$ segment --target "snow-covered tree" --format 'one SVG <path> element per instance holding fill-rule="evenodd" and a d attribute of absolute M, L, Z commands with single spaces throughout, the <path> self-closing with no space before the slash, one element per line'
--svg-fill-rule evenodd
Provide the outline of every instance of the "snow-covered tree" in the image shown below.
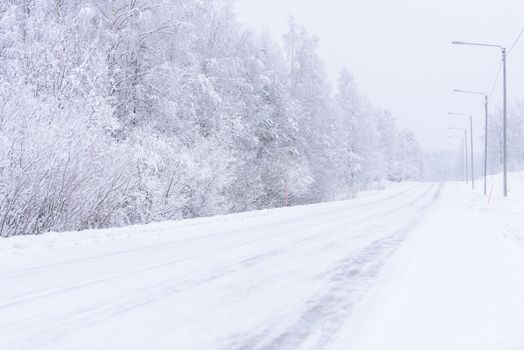
<path fill-rule="evenodd" d="M 177 219 L 348 198 L 389 178 L 401 180 L 419 177 L 421 169 L 418 147 L 412 133 L 399 132 L 391 115 L 373 107 L 362 96 L 349 72 L 344 71 L 333 90 L 316 50 L 318 41 L 292 20 L 282 47 L 265 33 L 254 32 L 236 21 L 231 0 L 8 0 L 0 2 L 0 236 L 40 233 L 51 230 L 75 230 Z"/>

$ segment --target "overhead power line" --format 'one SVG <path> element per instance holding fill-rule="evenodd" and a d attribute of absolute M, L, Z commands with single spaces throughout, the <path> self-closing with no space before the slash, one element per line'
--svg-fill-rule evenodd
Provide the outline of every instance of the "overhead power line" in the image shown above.
<path fill-rule="evenodd" d="M 498 71 L 496 77 L 494 81 L 491 89 L 489 95 L 491 97 L 495 90 L 498 82 L 500 78 L 500 76 L 502 69 L 502 61 L 499 65 Z M 519 42 L 522 37 L 523 37 L 524 33 L 524 27 L 523 27 L 520 32 L 519 34 L 507 52 L 508 56 L 511 52 Z"/>
<path fill-rule="evenodd" d="M 523 34 L 524 34 L 524 27 L 523 27 L 515 41 L 514 41 L 512 45 L 508 51 L 508 55 L 510 53 L 520 40 L 521 39 Z"/>
<path fill-rule="evenodd" d="M 491 98 L 491 97 L 494 92 L 496 87 L 499 80 L 502 69 L 503 64 L 502 61 L 499 65 L 498 71 L 496 77 L 494 81 L 491 89 L 489 93 L 489 97 Z"/>

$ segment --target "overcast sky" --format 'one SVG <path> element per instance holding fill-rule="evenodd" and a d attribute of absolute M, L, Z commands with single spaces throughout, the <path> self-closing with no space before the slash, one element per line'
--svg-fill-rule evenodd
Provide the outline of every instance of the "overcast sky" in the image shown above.
<path fill-rule="evenodd" d="M 465 120 L 446 116 L 447 111 L 473 113 L 476 119 L 475 126 L 478 136 L 482 128 L 483 108 L 481 97 L 451 93 L 454 88 L 485 91 L 491 90 L 500 62 L 500 51 L 492 48 L 452 46 L 450 41 L 457 40 L 498 43 L 510 47 L 524 26 L 524 0 L 321 0 L 237 0 L 237 12 L 240 20 L 254 28 L 269 30 L 279 41 L 287 28 L 288 17 L 292 15 L 302 25 L 320 39 L 319 54 L 324 59 L 329 76 L 334 81 L 341 68 L 345 66 L 353 73 L 363 93 L 374 105 L 388 109 L 394 114 L 400 126 L 414 130 L 423 148 L 428 149 L 448 147 L 448 126 L 466 126 Z M 524 35 L 521 41 L 509 56 L 509 101 L 524 97 Z M 501 85 L 498 84 L 492 98 L 492 105 L 501 105 Z M 480 152 L 481 140 L 476 140 Z"/>

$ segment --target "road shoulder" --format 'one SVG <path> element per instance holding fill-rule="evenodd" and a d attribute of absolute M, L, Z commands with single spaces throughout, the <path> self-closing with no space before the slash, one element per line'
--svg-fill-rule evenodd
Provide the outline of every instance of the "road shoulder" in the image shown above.
<path fill-rule="evenodd" d="M 486 206 L 484 197 L 476 193 L 469 192 L 458 184 L 448 184 L 440 203 L 430 218 L 417 229 L 413 238 L 405 243 L 386 267 L 379 283 L 361 304 L 331 347 L 332 349 L 397 350 L 434 349 L 465 350 L 524 349 L 524 303 L 521 298 L 524 293 L 524 244 L 515 238 L 515 232 L 524 226 L 519 221 L 523 214 Z"/>

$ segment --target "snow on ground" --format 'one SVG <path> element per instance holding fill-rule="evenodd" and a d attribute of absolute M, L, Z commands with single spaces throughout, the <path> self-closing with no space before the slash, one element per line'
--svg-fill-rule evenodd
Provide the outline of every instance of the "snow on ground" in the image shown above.
<path fill-rule="evenodd" d="M 383 191 L 370 192 L 354 200 L 110 230 L 49 234 L 37 237 L 16 237 L 0 241 L 0 349 L 369 349 L 407 350 L 412 349 L 520 349 L 524 348 L 524 233 L 524 174 L 512 174 L 510 200 L 495 194 L 490 204 L 480 192 L 473 192 L 463 184 L 397 184 Z"/>
<path fill-rule="evenodd" d="M 489 178 L 488 190 L 494 182 L 493 196 L 490 202 L 482 194 L 482 181 L 478 181 L 476 191 L 463 184 L 448 184 L 442 196 L 440 204 L 428 221 L 419 227 L 416 235 L 399 250 L 383 273 L 377 287 L 359 306 L 345 326 L 345 331 L 330 348 L 337 349 L 353 349 L 380 350 L 392 349 L 411 350 L 426 349 L 467 350 L 524 349 L 524 174 L 510 174 L 510 198 L 504 199 L 501 194 L 502 185 L 499 176 Z"/>
<path fill-rule="evenodd" d="M 329 210 L 363 204 L 378 201 L 401 192 L 416 184 L 413 183 L 397 183 L 385 181 L 385 190 L 378 190 L 361 192 L 357 198 L 352 200 L 348 203 L 343 201 L 304 206 L 298 206 L 282 209 L 272 209 L 241 213 L 224 216 L 218 216 L 176 221 L 153 223 L 145 225 L 138 225 L 119 228 L 92 230 L 87 230 L 76 232 L 52 232 L 35 236 L 15 236 L 8 239 L 0 239 L 0 254 L 13 254 L 42 251 L 64 247 L 76 247 L 100 243 L 105 241 L 122 240 L 126 241 L 130 239 L 139 238 L 141 242 L 145 239 L 149 240 L 163 237 L 169 240 L 200 236 L 215 232 L 216 225 L 224 225 L 229 228 L 239 222 L 256 220 L 270 216 L 277 220 L 294 219 L 296 215 L 301 216 L 309 212 Z"/>

